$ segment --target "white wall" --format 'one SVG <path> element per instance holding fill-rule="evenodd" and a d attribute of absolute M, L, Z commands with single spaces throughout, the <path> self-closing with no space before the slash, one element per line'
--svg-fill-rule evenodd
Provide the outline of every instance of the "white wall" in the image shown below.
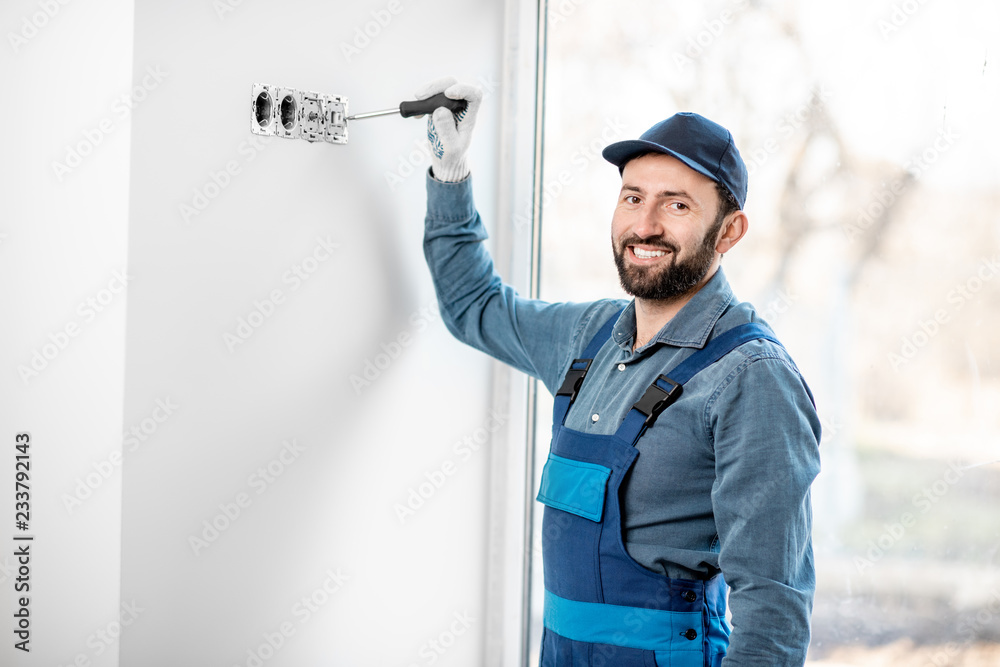
<path fill-rule="evenodd" d="M 1 665 L 53 667 L 76 661 L 99 667 L 116 665 L 119 598 L 121 462 L 125 308 L 125 292 L 114 276 L 125 268 L 130 110 L 123 102 L 131 87 L 132 3 L 121 0 L 91 0 L 87 2 L 7 0 L 0 5 L 0 84 L 4 93 L 0 111 L 0 286 L 2 371 L 0 375 L 0 613 L 4 620 L 0 656 Z M 29 577 L 30 653 L 14 649 L 13 622 L 17 577 L 14 534 L 33 534 Z M 30 432 L 30 526 L 23 532 L 15 529 L 14 435 Z"/>
<path fill-rule="evenodd" d="M 132 130 L 125 424 L 162 418 L 146 441 L 125 456 L 123 494 L 122 599 L 144 609 L 122 640 L 121 665 L 150 667 L 186 664 L 348 665 L 477 664 L 484 638 L 488 445 L 466 458 L 454 445 L 467 436 L 482 437 L 496 422 L 489 409 L 490 364 L 484 357 L 455 343 L 434 313 L 434 297 L 421 253 L 425 158 L 416 149 L 424 133 L 423 121 L 383 118 L 352 122 L 347 146 L 275 139 L 264 144 L 248 132 L 250 84 L 261 82 L 348 96 L 354 113 L 397 105 L 427 80 L 450 74 L 496 86 L 501 72 L 501 4 L 444 0 L 420 2 L 136 2 L 134 78 L 158 72 Z M 493 211 L 498 143 L 496 90 L 488 93 L 471 156 L 481 209 Z M 443 475 L 444 483 L 404 522 L 394 506 L 406 504 L 409 491 Z M 244 343 L 226 342 L 256 307 L 267 315 Z M 389 363 L 370 385 L 359 387 L 351 381 L 370 362 Z M 314 272 L 298 283 L 287 273 L 298 264 Z M 154 411 L 158 400 L 171 405 L 171 414 Z M 374 34 L 366 45 L 357 30 Z M 320 238 L 335 251 L 317 250 Z M 271 306 L 254 305 L 278 295 Z"/>
<path fill-rule="evenodd" d="M 524 383 L 452 340 L 439 320 L 421 250 L 426 158 L 423 121 L 386 118 L 352 122 L 347 146 L 254 138 L 248 129 L 249 86 L 263 82 L 348 96 L 354 112 L 395 106 L 428 80 L 451 74 L 487 89 L 471 157 L 480 207 L 493 231 L 500 213 L 530 206 L 532 81 L 520 79 L 534 63 L 531 3 L 451 0 L 315 3 L 218 0 L 196 2 L 13 0 L 0 7 L 0 75 L 9 103 L 1 106 L 0 277 L 8 326 L 0 328 L 5 371 L 0 381 L 3 498 L 14 498 L 14 435 L 32 434 L 31 653 L 0 645 L 0 664 L 107 666 L 301 664 L 462 665 L 518 660 L 523 500 Z M 14 618 L 14 505 L 7 500 L 0 552 L 0 614 Z M 501 265 L 515 265 L 514 283 L 526 280 L 530 229 L 500 229 L 494 237 Z M 277 289 L 281 302 L 244 343 L 227 345 L 226 335 Z M 429 496 L 404 522 L 398 514 L 413 488 Z M 371 361 L 385 366 L 367 386 L 352 381 Z M 300 284 L 286 274 L 296 265 L 315 270 Z M 468 437 L 482 445 L 477 452 L 457 444 Z"/>

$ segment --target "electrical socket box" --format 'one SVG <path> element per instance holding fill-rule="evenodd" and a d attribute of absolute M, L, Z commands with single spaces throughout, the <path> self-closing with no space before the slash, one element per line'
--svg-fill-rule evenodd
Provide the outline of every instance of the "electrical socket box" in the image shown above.
<path fill-rule="evenodd" d="M 252 87 L 250 122 L 251 133 L 293 139 L 300 138 L 311 142 L 322 141 L 342 144 L 347 143 L 347 127 L 348 101 L 346 97 L 321 94 L 265 84 L 255 83 Z"/>

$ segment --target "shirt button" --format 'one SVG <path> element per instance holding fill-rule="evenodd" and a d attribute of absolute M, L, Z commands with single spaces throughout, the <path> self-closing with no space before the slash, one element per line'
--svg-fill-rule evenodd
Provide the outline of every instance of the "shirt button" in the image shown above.
<path fill-rule="evenodd" d="M 595 413 L 591 416 L 592 422 L 597 422 L 599 419 L 599 414 Z"/>
<path fill-rule="evenodd" d="M 697 638 L 698 634 L 696 630 L 692 629 L 688 629 L 688 630 L 680 634 L 689 640 L 693 640 Z"/>
<path fill-rule="evenodd" d="M 621 363 L 617 366 L 617 367 L 619 371 L 624 371 L 626 368 L 625 364 Z"/>
<path fill-rule="evenodd" d="M 693 591 L 689 590 L 683 593 L 683 598 L 688 602 L 695 602 L 697 598 L 697 594 Z"/>

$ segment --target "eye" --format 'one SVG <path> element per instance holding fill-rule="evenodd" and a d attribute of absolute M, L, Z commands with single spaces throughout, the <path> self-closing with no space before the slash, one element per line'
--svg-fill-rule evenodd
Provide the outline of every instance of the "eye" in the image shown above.
<path fill-rule="evenodd" d="M 672 202 L 669 206 L 679 211 L 688 210 L 689 207 L 683 202 Z"/>
<path fill-rule="evenodd" d="M 626 195 L 623 199 L 624 202 L 628 204 L 635 205 L 639 203 L 640 201 L 639 197 L 635 195 Z"/>

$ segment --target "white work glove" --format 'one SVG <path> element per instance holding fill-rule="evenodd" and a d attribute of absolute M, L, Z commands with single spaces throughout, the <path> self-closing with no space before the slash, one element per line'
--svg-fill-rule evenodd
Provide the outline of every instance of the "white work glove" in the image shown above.
<path fill-rule="evenodd" d="M 416 93 L 416 99 L 425 99 L 441 92 L 453 99 L 465 99 L 468 105 L 465 111 L 455 114 L 443 107 L 436 109 L 428 118 L 427 134 L 431 149 L 432 173 L 437 180 L 447 182 L 458 182 L 464 180 L 470 173 L 466 158 L 471 139 L 477 113 L 482 101 L 483 93 L 481 88 L 473 84 L 459 83 L 452 76 L 429 84 Z"/>

